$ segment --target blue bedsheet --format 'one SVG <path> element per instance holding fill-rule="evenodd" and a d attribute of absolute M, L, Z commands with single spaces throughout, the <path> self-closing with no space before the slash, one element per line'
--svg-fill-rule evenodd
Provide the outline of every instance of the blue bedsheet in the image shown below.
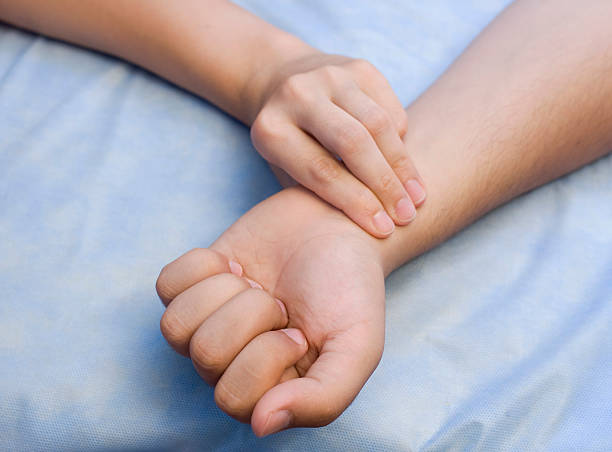
<path fill-rule="evenodd" d="M 259 441 L 247 426 L 230 419 L 215 407 L 211 391 L 196 374 L 188 360 L 177 355 L 164 342 L 157 325 L 163 310 L 153 288 L 162 265 L 192 247 L 205 246 L 251 206 L 279 189 L 265 163 L 251 148 L 247 129 L 205 102 L 122 61 L 0 25 L 0 450 L 154 449 L 159 450 L 378 450 L 549 450 L 612 451 L 612 157 L 607 157 L 498 209 L 445 244 L 396 271 L 387 281 L 387 345 L 381 364 L 354 403 L 336 422 L 326 428 L 292 430 Z M 240 4 L 325 50 L 367 58 L 382 70 L 404 103 L 410 102 L 435 79 L 461 50 L 504 7 L 508 0 L 351 2 L 243 0 Z"/>

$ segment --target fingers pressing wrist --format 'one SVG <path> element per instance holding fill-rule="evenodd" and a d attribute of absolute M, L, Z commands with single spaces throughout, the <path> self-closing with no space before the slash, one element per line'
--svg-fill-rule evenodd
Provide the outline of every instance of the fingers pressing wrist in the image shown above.
<path fill-rule="evenodd" d="M 393 232 L 395 225 L 405 225 L 414 220 L 418 208 L 426 198 L 424 185 L 402 140 L 409 126 L 405 111 L 383 75 L 368 62 L 335 55 L 316 54 L 288 69 L 286 76 L 275 88 L 259 112 L 252 126 L 251 133 L 253 144 L 263 157 L 273 165 L 280 167 L 292 178 L 343 212 L 366 231 L 378 238 L 385 238 Z"/>

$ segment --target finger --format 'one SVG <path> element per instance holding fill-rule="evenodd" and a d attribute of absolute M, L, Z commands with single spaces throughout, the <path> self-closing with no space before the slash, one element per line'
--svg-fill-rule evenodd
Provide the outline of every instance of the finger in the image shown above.
<path fill-rule="evenodd" d="M 189 343 L 193 335 L 204 320 L 224 303 L 239 293 L 249 288 L 249 283 L 244 279 L 230 273 L 220 273 L 197 283 L 181 293 L 169 304 L 160 321 L 161 332 L 171 346 L 179 353 L 185 356 L 189 356 Z"/>
<path fill-rule="evenodd" d="M 272 164 L 283 168 L 294 179 L 332 205 L 341 210 L 363 229 L 375 237 L 382 238 L 389 236 L 394 230 L 393 220 L 388 216 L 378 198 L 313 138 L 297 127 L 276 119 L 271 120 L 265 115 L 260 114 L 251 132 L 253 143 L 263 157 Z M 299 151 L 294 153 L 286 151 L 293 149 Z"/>
<path fill-rule="evenodd" d="M 363 124 L 373 138 L 378 148 L 391 168 L 402 184 L 415 206 L 422 204 L 426 195 L 423 188 L 422 180 L 405 147 L 388 112 L 357 87 L 353 89 L 345 89 L 336 91 L 332 98 L 333 102 L 358 121 Z"/>
<path fill-rule="evenodd" d="M 287 329 L 285 330 L 271 331 L 261 334 L 248 343 L 229 366 L 215 387 L 215 401 L 222 410 L 231 416 L 243 422 L 249 422 L 253 408 L 264 393 L 278 382 L 285 370 L 299 360 L 307 351 L 308 345 L 304 336 L 299 329 Z"/>
<path fill-rule="evenodd" d="M 207 383 L 214 385 L 227 367 L 243 348 L 247 344 L 261 333 L 286 326 L 288 319 L 285 306 L 263 290 L 253 288 L 239 293 L 221 306 L 202 323 L 191 339 L 189 347 L 190 351 L 190 356 L 197 371 Z"/>
<path fill-rule="evenodd" d="M 299 184 L 281 168 L 277 166 L 270 164 L 270 168 L 276 177 L 281 186 L 285 188 L 295 186 Z"/>
<path fill-rule="evenodd" d="M 404 138 L 409 126 L 407 113 L 398 97 L 385 77 L 371 64 L 364 60 L 353 60 L 350 64 L 359 66 L 357 72 L 359 75 L 356 79 L 357 83 L 363 92 L 387 112 L 389 113 L 397 129 L 400 139 Z M 416 178 L 407 180 L 400 175 L 405 187 L 411 198 L 417 207 L 423 203 L 426 197 L 426 193 L 424 189 L 425 183 L 414 167 L 411 160 L 405 156 L 398 156 L 387 160 L 397 172 L 397 168 L 406 165 L 412 165 Z M 409 163 L 405 161 L 409 159 Z"/>
<path fill-rule="evenodd" d="M 251 422 L 254 433 L 258 436 L 264 436 L 289 427 L 309 427 L 326 425 L 338 417 L 349 405 L 363 386 L 375 368 L 381 356 L 384 332 L 377 332 L 374 336 L 369 331 L 354 331 L 335 337 L 324 344 L 321 354 L 309 369 L 304 377 L 287 380 L 273 387 L 263 395 L 256 405 L 252 414 Z"/>
<path fill-rule="evenodd" d="M 408 129 L 408 118 L 404 108 L 388 81 L 380 71 L 373 65 L 365 60 L 356 59 L 347 63 L 357 76 L 355 79 L 362 91 L 366 94 L 385 110 L 389 113 L 396 127 L 397 132 L 400 137 L 404 136 Z"/>
<path fill-rule="evenodd" d="M 172 262 L 166 265 L 161 271 L 156 283 L 156 289 L 159 296 L 166 307 L 177 295 L 198 282 L 206 278 L 219 273 L 230 271 L 229 262 L 227 258 L 222 254 L 212 250 L 203 248 L 195 248 L 184 254 Z"/>
<path fill-rule="evenodd" d="M 407 194 L 399 179 L 390 166 L 368 130 L 356 119 L 331 101 L 319 106 L 317 114 L 303 110 L 297 115 L 298 126 L 312 135 L 327 149 L 339 155 L 352 174 L 365 184 L 376 195 L 396 224 L 401 225 L 407 224 L 414 219 L 416 212 L 413 202 Z"/>
<path fill-rule="evenodd" d="M 277 383 L 278 384 L 282 383 L 291 379 L 298 378 L 300 376 L 295 366 L 291 366 L 284 371 L 279 380 Z"/>

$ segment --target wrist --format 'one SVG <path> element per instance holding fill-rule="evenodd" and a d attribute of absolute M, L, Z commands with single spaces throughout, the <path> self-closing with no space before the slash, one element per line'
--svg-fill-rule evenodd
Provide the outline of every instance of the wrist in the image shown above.
<path fill-rule="evenodd" d="M 477 200 L 472 185 L 465 182 L 473 179 L 473 168 L 471 164 L 463 165 L 462 160 L 456 161 L 456 157 L 461 155 L 463 146 L 460 135 L 440 133 L 438 124 L 429 120 L 430 115 L 421 110 L 410 111 L 410 107 L 407 111 L 409 115 L 411 127 L 403 139 L 406 152 L 409 153 L 424 182 L 427 192 L 427 201 L 418 209 L 416 218 L 406 226 L 398 226 L 390 237 L 377 241 L 378 249 L 386 276 L 408 261 L 436 246 L 481 215 L 481 206 Z"/>
<path fill-rule="evenodd" d="M 241 104 L 245 113 L 243 120 L 246 124 L 251 125 L 261 109 L 280 82 L 291 72 L 289 69 L 292 63 L 322 53 L 298 38 L 284 31 L 277 30 L 277 35 L 265 41 L 261 47 L 260 57 L 254 59 L 240 93 Z"/>
<path fill-rule="evenodd" d="M 406 151 L 410 155 L 424 182 L 427 192 L 427 200 L 418 210 L 415 219 L 407 225 L 398 227 L 390 237 L 378 242 L 386 275 L 405 263 L 436 246 L 476 220 L 490 210 L 509 198 L 500 181 L 501 175 L 490 162 L 480 157 L 486 150 L 491 148 L 491 141 L 485 137 L 480 140 L 473 140 L 474 135 L 480 132 L 479 122 L 467 115 L 453 116 L 451 120 L 441 122 L 438 112 L 445 103 L 445 95 L 438 98 L 426 92 L 422 97 L 406 109 L 411 126 L 403 139 Z M 448 124 L 441 134 L 440 123 Z"/>

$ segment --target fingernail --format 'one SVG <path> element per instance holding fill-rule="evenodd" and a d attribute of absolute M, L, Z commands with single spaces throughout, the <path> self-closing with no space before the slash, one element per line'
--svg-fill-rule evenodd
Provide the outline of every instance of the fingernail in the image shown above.
<path fill-rule="evenodd" d="M 411 179 L 405 183 L 405 188 L 407 192 L 410 196 L 416 206 L 420 205 L 424 201 L 426 197 L 426 193 L 422 185 L 415 179 Z"/>
<path fill-rule="evenodd" d="M 263 289 L 263 287 L 258 283 L 250 279 L 245 277 L 245 278 L 252 288 Z"/>
<path fill-rule="evenodd" d="M 416 214 L 416 209 L 412 201 L 406 197 L 401 199 L 397 202 L 395 210 L 397 215 L 400 222 L 406 223 L 411 221 L 415 218 Z"/>
<path fill-rule="evenodd" d="M 300 345 L 304 345 L 306 342 L 306 340 L 303 334 L 300 330 L 294 328 L 290 328 L 288 329 L 284 329 L 280 330 L 296 343 Z"/>
<path fill-rule="evenodd" d="M 387 235 L 392 233 L 394 229 L 394 222 L 383 209 L 374 215 L 373 220 L 374 225 L 379 232 L 384 235 Z"/>
<path fill-rule="evenodd" d="M 277 432 L 286 428 L 290 425 L 291 421 L 291 413 L 287 410 L 281 410 L 271 414 L 268 418 L 266 425 L 263 430 L 263 437 Z"/>
<path fill-rule="evenodd" d="M 283 302 L 277 298 L 275 298 L 276 303 L 277 302 L 281 309 L 285 317 L 288 317 L 288 314 L 285 306 Z"/>
<path fill-rule="evenodd" d="M 229 262 L 230 272 L 238 276 L 242 276 L 243 272 L 243 269 L 241 265 L 235 261 L 234 260 L 230 260 Z"/>

